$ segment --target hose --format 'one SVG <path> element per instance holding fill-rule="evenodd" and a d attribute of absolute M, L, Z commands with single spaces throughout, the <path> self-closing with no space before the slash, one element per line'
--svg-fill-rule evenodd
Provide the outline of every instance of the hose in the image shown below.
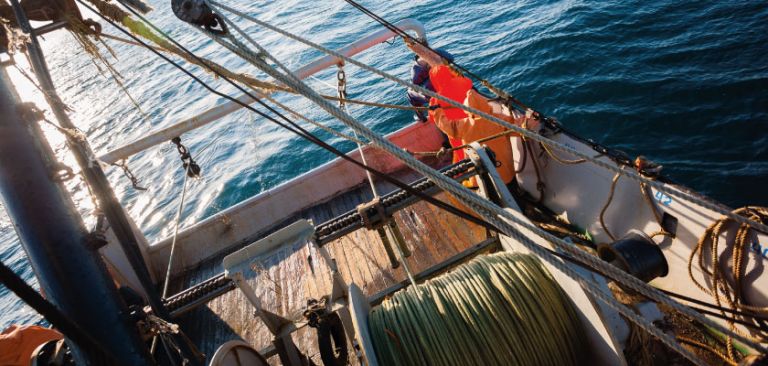
<path fill-rule="evenodd" d="M 583 333 L 574 305 L 535 256 L 502 252 L 478 257 L 449 273 L 397 293 L 370 312 L 369 325 L 379 363 L 387 365 L 569 365 L 578 364 L 582 347 Z"/>

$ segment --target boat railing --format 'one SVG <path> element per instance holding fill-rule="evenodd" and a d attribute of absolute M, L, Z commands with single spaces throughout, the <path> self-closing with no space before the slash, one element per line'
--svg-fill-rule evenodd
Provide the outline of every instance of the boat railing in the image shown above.
<path fill-rule="evenodd" d="M 99 160 L 108 164 L 112 164 L 152 147 L 168 141 L 185 133 L 204 126 L 232 113 L 243 107 L 242 105 L 233 101 L 228 101 L 223 104 L 210 109 L 195 116 L 175 123 L 167 127 L 152 132 L 138 139 L 99 156 Z M 337 52 L 350 57 L 395 37 L 395 33 L 388 29 L 384 29 L 375 32 L 348 45 Z M 320 58 L 294 71 L 295 75 L 301 79 L 309 77 L 329 67 L 337 65 L 340 59 L 329 55 Z M 424 25 L 415 19 L 405 19 L 396 23 L 397 27 L 403 30 L 414 32 L 419 39 L 427 40 Z M 244 94 L 236 98 L 241 102 L 249 104 L 256 101 L 248 95 Z"/>

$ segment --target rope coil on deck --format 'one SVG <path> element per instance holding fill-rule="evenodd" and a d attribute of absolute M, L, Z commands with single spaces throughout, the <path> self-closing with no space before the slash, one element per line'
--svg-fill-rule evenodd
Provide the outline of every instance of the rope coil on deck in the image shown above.
<path fill-rule="evenodd" d="M 454 182 L 444 180 L 410 157 L 397 150 L 392 144 L 375 135 L 345 114 L 339 111 L 303 85 L 286 71 L 289 75 L 280 75 L 276 71 L 273 75 L 288 82 L 333 115 L 354 128 L 365 137 L 373 141 L 376 145 L 384 148 L 405 161 L 409 166 L 435 180 L 440 187 L 459 196 L 473 209 L 491 223 L 502 229 L 506 233 L 518 239 L 536 254 L 540 255 L 551 264 L 570 276 L 583 279 L 579 274 L 549 257 L 529 239 L 512 227 L 506 219 L 529 229 L 525 224 L 499 209 L 470 195 Z M 566 243 L 551 236 L 531 228 L 535 232 L 550 240 L 558 247 L 578 259 L 602 269 L 609 273 L 613 274 L 636 290 L 675 308 L 679 308 L 681 312 L 695 319 L 701 318 L 697 314 L 676 304 L 656 291 L 612 268 L 568 247 Z M 633 321 L 647 328 L 649 332 L 662 339 L 667 344 L 696 362 L 695 358 L 683 349 L 675 342 L 622 305 L 615 302 L 606 294 L 594 287 L 588 285 L 587 290 L 599 299 L 605 301 L 610 306 L 620 311 Z M 254 59 L 254 63 L 262 69 L 270 70 L 263 60 Z M 723 328 L 701 317 L 703 322 L 719 329 Z M 553 146 L 558 150 L 565 149 L 562 145 L 552 142 Z M 607 163 L 596 161 L 596 165 L 610 168 Z M 535 140 L 542 140 L 535 138 L 530 132 L 520 131 Z M 655 188 L 659 186 L 661 191 L 665 189 L 659 185 L 652 182 L 648 184 Z M 281 63 L 275 62 L 282 69 L 287 70 Z M 743 218 L 736 218 L 740 222 L 749 222 Z M 585 158 L 586 154 L 574 154 Z M 629 177 L 638 178 L 631 174 L 627 173 Z M 729 332 L 726 328 L 722 330 Z"/>
<path fill-rule="evenodd" d="M 374 346 L 380 363 L 386 365 L 470 365 L 474 364 L 495 365 L 566 365 L 578 363 L 583 339 L 583 332 L 574 306 L 568 297 L 534 256 L 504 252 L 477 258 L 447 274 L 400 292 L 370 311 L 369 322 Z"/>
<path fill-rule="evenodd" d="M 297 91 L 380 148 L 389 152 L 413 169 L 434 180 L 437 186 L 451 193 L 488 222 L 505 234 L 520 241 L 529 250 L 572 278 L 582 280 L 586 291 L 624 315 L 629 319 L 696 364 L 703 364 L 695 355 L 680 346 L 678 342 L 661 331 L 648 321 L 617 301 L 610 295 L 569 267 L 556 260 L 548 253 L 510 223 L 529 229 L 536 233 L 576 259 L 616 277 L 629 287 L 682 313 L 705 324 L 753 345 L 760 350 L 764 348 L 687 308 L 643 282 L 554 236 L 521 220 L 511 213 L 477 196 L 458 183 L 436 174 L 433 170 L 387 140 L 373 132 L 350 116 L 329 103 L 293 75 L 290 70 L 250 37 L 245 37 L 258 52 L 249 49 L 237 40 L 230 44 L 214 35 L 209 33 L 212 38 L 242 56 L 259 69 Z M 228 7 L 215 3 L 219 7 L 294 39 L 312 46 L 350 63 L 402 84 L 411 85 L 414 89 L 490 120 L 494 120 L 503 126 L 516 130 L 534 140 L 548 142 L 556 149 L 571 150 L 562 144 L 549 140 L 545 141 L 542 137 L 482 112 L 462 105 L 417 86 L 404 82 L 399 79 L 321 46 L 272 26 Z M 573 149 L 573 154 L 579 157 L 592 159 L 596 165 L 612 170 L 622 171 L 607 163 L 594 159 Z M 639 175 L 631 171 L 623 170 L 627 176 L 639 179 Z M 660 190 L 672 191 L 655 182 L 648 182 L 653 187 L 660 187 Z M 276 66 L 271 65 L 255 55 L 261 55 L 270 60 Z M 749 221 L 742 217 L 737 219 L 740 222 Z M 210 4 L 215 2 L 206 0 Z"/>

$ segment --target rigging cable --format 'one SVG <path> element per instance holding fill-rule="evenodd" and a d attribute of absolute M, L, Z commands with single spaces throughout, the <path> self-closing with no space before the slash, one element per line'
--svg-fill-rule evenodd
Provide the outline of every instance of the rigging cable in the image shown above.
<path fill-rule="evenodd" d="M 167 268 L 161 297 L 165 300 L 167 297 L 169 284 L 172 270 L 172 266 L 176 247 L 182 212 L 184 207 L 190 170 L 191 165 L 188 165 L 185 171 L 183 180 L 181 193 L 174 222 L 175 222 Z"/>
<path fill-rule="evenodd" d="M 459 217 L 475 224 L 498 231 L 493 225 L 466 213 L 457 208 L 435 198 L 411 188 L 406 184 L 391 176 L 382 172 L 364 165 L 323 141 L 288 119 L 284 116 L 249 93 L 244 89 L 222 74 L 217 75 L 237 88 L 295 127 L 294 128 L 238 100 L 215 89 L 181 66 L 158 51 L 148 46 L 145 42 L 102 14 L 82 0 L 76 0 L 87 9 L 94 12 L 117 29 L 141 44 L 167 62 L 180 70 L 212 93 L 236 103 L 249 110 L 291 132 L 321 147 L 359 167 L 371 171 L 374 175 L 391 183 L 401 189 Z M 171 42 L 175 42 L 172 38 L 168 38 Z M 191 51 L 190 56 L 196 57 Z M 186 48 L 181 48 L 187 52 Z"/>
<path fill-rule="evenodd" d="M 570 154 L 586 160 L 594 165 L 615 173 L 619 173 L 631 179 L 642 182 L 655 189 L 669 195 L 683 199 L 724 215 L 740 223 L 749 225 L 763 232 L 768 233 L 768 225 L 757 222 L 733 213 L 728 207 L 700 196 L 698 198 L 689 192 L 672 189 L 663 184 L 642 176 L 632 170 L 625 170 L 592 156 L 586 154 L 557 141 L 552 140 L 537 133 L 520 127 L 479 110 L 469 107 L 422 87 L 400 79 L 386 72 L 379 70 L 340 53 L 272 25 L 214 0 L 206 0 L 206 2 L 275 32 L 319 50 L 325 53 L 396 83 L 444 102 L 452 106 L 481 117 L 519 133 L 525 137 L 548 145 L 555 150 Z M 552 120 L 545 116 L 544 120 Z"/>
<path fill-rule="evenodd" d="M 719 324 L 680 304 L 645 283 L 577 248 L 547 232 L 529 224 L 511 211 L 506 211 L 492 203 L 477 196 L 453 180 L 448 180 L 436 174 L 434 170 L 414 158 L 401 149 L 339 110 L 323 99 L 290 72 L 287 68 L 253 40 L 248 40 L 259 50 L 258 57 L 251 57 L 249 61 L 274 78 L 293 89 L 300 92 L 323 109 L 349 126 L 379 147 L 387 151 L 406 163 L 410 167 L 433 180 L 436 184 L 458 198 L 495 226 L 503 228 L 502 232 L 517 239 L 531 251 L 571 277 L 583 281 L 586 290 L 618 311 L 676 351 L 695 363 L 701 363 L 698 359 L 672 339 L 641 317 L 578 273 L 552 257 L 541 247 L 510 223 L 514 223 L 530 230 L 553 243 L 557 247 L 590 264 L 615 275 L 626 285 L 699 321 L 729 334 L 733 333 Z M 283 74 L 274 69 L 262 57 L 268 58 L 276 65 L 287 72 Z M 334 52 L 334 56 L 347 60 L 351 59 Z M 751 344 L 755 343 L 737 334 L 739 338 Z M 214 39 L 220 36 L 208 33 Z M 757 349 L 762 349 L 760 345 L 755 345 Z"/>
<path fill-rule="evenodd" d="M 586 258 L 583 253 L 575 252 L 571 252 L 582 260 L 601 267 L 609 272 L 613 273 L 627 283 L 632 287 L 648 296 L 679 310 L 680 312 L 700 321 L 705 324 L 711 325 L 717 329 L 721 329 L 726 333 L 731 333 L 717 324 L 701 316 L 689 309 L 685 308 L 666 297 L 660 296 L 660 292 L 650 289 L 638 280 L 626 277 L 629 275 L 614 268 L 603 267 L 594 257 Z M 479 201 L 478 197 L 466 197 L 462 197 L 471 202 L 473 207 L 486 217 L 491 217 L 493 221 L 504 226 L 507 232 L 512 232 L 512 235 L 528 246 L 534 252 L 540 255 L 555 266 L 571 276 L 577 278 L 581 277 L 568 267 L 563 267 L 561 263 L 557 262 L 551 262 L 552 259 L 542 254 L 542 248 L 525 237 L 520 235 L 508 222 L 499 220 L 491 215 L 489 212 L 499 213 L 498 208 L 487 206 L 485 202 Z M 587 286 L 588 291 L 592 293 L 598 298 L 613 306 L 635 322 L 639 324 L 644 324 L 640 317 L 624 306 L 613 302 L 614 299 L 601 291 Z M 188 71 L 177 65 L 180 69 L 206 86 L 208 90 L 219 95 L 233 99 L 233 98 L 223 95 L 198 79 Z M 548 233 L 540 234 L 545 238 L 559 245 L 563 245 L 565 243 Z M 686 350 L 680 349 L 679 344 L 666 342 L 671 347 L 695 360 Z M 664 335 L 657 329 L 648 327 L 648 331 L 662 339 L 668 341 Z M 522 225 L 530 229 L 532 228 L 523 222 L 517 221 L 508 215 L 502 215 L 507 219 Z M 131 36 L 131 34 L 107 19 L 107 21 L 114 25 L 123 32 Z M 434 177 L 435 181 L 444 184 L 442 185 L 451 184 Z M 261 115 L 266 118 L 271 119 L 262 113 L 252 108 L 248 108 Z M 413 164 L 415 164 L 406 157 L 400 156 L 399 157 Z M 302 134 L 302 136 L 313 141 L 312 137 Z M 173 64 L 173 62 L 156 52 L 159 55 Z M 566 251 L 570 251 L 567 246 L 563 247 Z M 287 130 L 296 131 L 294 130 L 286 126 Z M 383 174 L 381 175 L 385 178 L 391 178 Z M 351 162 L 361 165 L 354 160 Z M 536 232 L 536 227 L 531 229 Z M 82 4 L 82 0 L 77 0 Z M 278 120 L 277 124 L 282 124 Z M 321 140 L 319 144 L 324 144 Z M 459 194 L 464 193 L 459 190 Z M 416 193 L 420 197 L 424 196 Z M 476 222 L 481 220 L 472 220 Z M 374 170 L 372 172 L 378 172 Z"/>
<path fill-rule="evenodd" d="M 420 107 L 399 105 L 397 104 L 373 102 L 369 101 L 347 98 L 346 102 L 350 104 L 355 104 L 375 107 L 411 111 L 424 111 L 430 109 L 427 107 Z M 98 36 L 119 42 L 131 45 L 142 47 L 140 43 L 117 36 L 106 33 L 100 33 Z M 170 53 L 176 55 L 174 52 L 163 48 L 149 45 L 149 47 L 162 52 Z M 330 95 L 323 95 L 323 97 L 329 100 L 338 101 L 338 97 Z M 297 93 L 295 91 L 284 89 L 275 89 L 279 91 L 293 94 Z M 259 90 L 246 82 L 243 83 L 248 84 L 255 91 Z"/>

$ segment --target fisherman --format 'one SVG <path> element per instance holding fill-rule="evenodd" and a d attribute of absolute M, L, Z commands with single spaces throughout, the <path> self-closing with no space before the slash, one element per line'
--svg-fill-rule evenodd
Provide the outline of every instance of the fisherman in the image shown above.
<path fill-rule="evenodd" d="M 41 345 L 50 341 L 63 339 L 63 335 L 56 330 L 34 325 L 26 325 L 24 326 L 12 325 L 0 333 L 0 365 L 7 366 L 29 366 L 35 350 Z"/>
<path fill-rule="evenodd" d="M 423 87 L 431 91 L 435 91 L 429 77 L 430 65 L 424 60 L 420 58 L 418 54 L 415 54 L 413 64 L 411 70 L 411 80 L 413 84 Z M 407 93 L 410 104 L 415 107 L 425 107 L 429 105 L 430 97 L 418 91 L 409 88 Z M 424 110 L 417 110 L 414 114 L 414 121 L 426 122 L 430 119 L 428 113 Z M 453 61 L 453 55 L 442 49 L 434 50 L 442 57 L 448 60 Z M 443 146 L 446 149 L 450 149 L 453 143 L 460 145 L 459 141 L 450 141 L 447 136 L 443 134 L 444 139 Z"/>
<path fill-rule="evenodd" d="M 418 54 L 414 54 L 414 61 L 411 68 L 411 79 L 412 83 L 434 92 L 435 90 L 429 78 L 430 65 L 424 59 L 420 58 Z M 409 88 L 407 94 L 411 105 L 415 107 L 421 107 L 428 106 L 430 97 L 418 91 Z M 414 115 L 414 120 L 422 122 L 428 122 L 428 115 L 426 111 L 422 110 L 417 110 Z M 434 49 L 438 54 L 446 60 L 453 61 L 453 56 L 448 52 L 442 49 Z"/>
<path fill-rule="evenodd" d="M 520 124 L 511 117 L 500 113 L 495 113 L 489 100 L 474 90 L 470 79 L 458 74 L 448 66 L 440 53 L 436 53 L 417 43 L 407 40 L 406 45 L 416 54 L 420 60 L 429 66 L 429 81 L 437 94 L 511 123 Z M 454 147 L 476 141 L 505 131 L 504 127 L 479 116 L 474 115 L 435 98 L 431 98 L 430 103 L 429 118 L 434 121 L 437 127 L 450 138 Z M 513 162 L 513 153 L 510 138 L 513 134 L 508 134 L 483 142 L 496 154 L 497 170 L 505 183 L 510 183 L 514 178 L 515 172 Z M 464 185 L 476 186 L 473 180 Z M 460 144 L 453 143 L 459 139 Z M 454 155 L 454 163 L 458 157 Z"/>

